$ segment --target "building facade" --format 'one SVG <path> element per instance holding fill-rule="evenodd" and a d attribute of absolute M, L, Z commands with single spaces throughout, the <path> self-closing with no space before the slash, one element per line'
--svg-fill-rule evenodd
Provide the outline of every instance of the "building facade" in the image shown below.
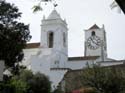
<path fill-rule="evenodd" d="M 24 56 L 23 64 L 27 66 L 27 68 L 32 70 L 34 73 L 39 72 L 43 73 L 48 76 L 49 76 L 50 80 L 52 83 L 52 89 L 54 89 L 58 86 L 59 82 L 63 79 L 64 75 L 70 70 L 75 70 L 82 69 L 86 67 L 86 64 L 99 64 L 103 66 L 105 66 L 123 64 L 123 61 L 121 60 L 118 61 L 118 60 L 111 59 L 107 57 L 107 47 L 106 34 L 105 29 L 103 24 L 102 28 L 98 27 L 96 24 L 91 27 L 87 30 L 85 30 L 85 45 L 84 50 L 85 48 L 85 52 L 84 56 L 76 57 L 68 57 L 68 30 L 66 21 L 62 19 L 55 9 L 50 14 L 47 19 L 43 18 L 41 26 L 41 39 L 39 43 L 33 43 L 27 44 L 26 50 L 25 48 L 24 51 L 25 58 Z"/>

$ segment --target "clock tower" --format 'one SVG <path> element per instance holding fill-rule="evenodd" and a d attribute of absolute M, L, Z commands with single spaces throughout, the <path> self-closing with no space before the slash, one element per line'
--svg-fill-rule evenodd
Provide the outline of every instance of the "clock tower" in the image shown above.
<path fill-rule="evenodd" d="M 104 26 L 104 24 L 102 28 L 98 27 L 96 24 L 94 25 L 87 30 L 85 30 L 85 56 L 99 56 L 103 59 L 102 60 L 107 57 L 107 47 L 106 38 L 106 34 Z"/>

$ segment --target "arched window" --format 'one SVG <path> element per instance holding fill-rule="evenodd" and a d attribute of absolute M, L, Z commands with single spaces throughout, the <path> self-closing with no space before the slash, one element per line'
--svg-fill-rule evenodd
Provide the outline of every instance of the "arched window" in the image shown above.
<path fill-rule="evenodd" d="M 50 32 L 48 35 L 48 47 L 51 48 L 53 47 L 53 40 L 54 36 L 53 32 Z"/>
<path fill-rule="evenodd" d="M 95 31 L 92 31 L 91 35 L 94 36 L 95 35 Z"/>

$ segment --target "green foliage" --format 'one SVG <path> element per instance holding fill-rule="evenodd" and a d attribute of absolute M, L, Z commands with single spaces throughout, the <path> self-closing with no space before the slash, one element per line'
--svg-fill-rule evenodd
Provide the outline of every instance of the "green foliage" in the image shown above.
<path fill-rule="evenodd" d="M 32 9 L 33 9 L 33 13 L 35 13 L 39 11 L 42 11 L 43 9 L 41 5 L 41 3 L 44 3 L 46 6 L 50 1 L 52 3 L 54 7 L 57 7 L 58 5 L 56 2 L 56 0 L 37 0 L 38 2 L 38 4 L 33 6 Z"/>
<path fill-rule="evenodd" d="M 58 89 L 57 89 L 52 92 L 53 93 L 64 93 L 64 92 Z"/>
<path fill-rule="evenodd" d="M 38 0 L 38 4 L 33 6 L 32 9 L 33 9 L 33 13 L 35 13 L 39 11 L 42 11 L 44 9 L 41 7 L 41 3 L 44 2 L 46 4 L 52 0 Z"/>
<path fill-rule="evenodd" d="M 23 80 L 12 79 L 10 83 L 10 86 L 13 88 L 14 92 L 15 93 L 27 93 L 28 86 L 26 82 L 22 81 Z"/>
<path fill-rule="evenodd" d="M 89 67 L 84 70 L 81 76 L 82 77 L 82 81 L 83 85 L 85 85 L 91 87 L 97 91 L 97 93 L 120 93 L 124 91 L 125 89 L 124 84 L 125 86 L 125 71 L 123 69 L 114 67 L 102 67 L 95 65 L 92 66 L 94 67 Z"/>
<path fill-rule="evenodd" d="M 51 85 L 50 87 L 50 82 L 46 76 L 40 73 L 36 73 L 33 77 L 33 78 L 29 80 L 28 84 L 30 85 L 30 90 L 34 91 L 32 92 L 35 93 L 50 93 Z"/>
<path fill-rule="evenodd" d="M 24 25 L 26 24 L 17 21 L 21 16 L 21 12 L 18 12 L 18 8 L 12 4 L 8 3 L 4 0 L 0 0 L 0 60 L 4 60 L 7 67 L 11 67 L 13 71 L 14 70 L 18 70 L 16 69 L 15 68 L 15 63 L 19 63 L 23 58 L 24 54 L 23 55 L 23 50 L 21 49 L 24 49 L 26 45 L 26 42 L 30 40 L 31 36 L 30 37 L 29 25 Z"/>
<path fill-rule="evenodd" d="M 32 9 L 33 9 L 33 13 L 37 12 L 38 11 L 42 11 L 42 6 L 41 8 L 40 4 L 36 5 L 34 5 Z"/>
<path fill-rule="evenodd" d="M 0 83 L 0 93 L 50 93 L 51 89 L 50 82 L 48 78 L 44 75 L 40 73 L 33 74 L 31 71 L 26 70 L 22 70 L 20 74 L 18 75 L 13 76 L 10 81 Z"/>
<path fill-rule="evenodd" d="M 18 78 L 17 79 L 27 83 L 28 86 L 27 93 L 50 93 L 50 90 L 51 88 L 49 79 L 43 74 L 39 73 L 34 74 L 30 71 L 26 70 L 23 70 L 20 75 L 19 75 L 14 78 Z"/>
<path fill-rule="evenodd" d="M 56 89 L 51 93 L 63 93 L 63 92 L 60 88 L 58 88 Z"/>

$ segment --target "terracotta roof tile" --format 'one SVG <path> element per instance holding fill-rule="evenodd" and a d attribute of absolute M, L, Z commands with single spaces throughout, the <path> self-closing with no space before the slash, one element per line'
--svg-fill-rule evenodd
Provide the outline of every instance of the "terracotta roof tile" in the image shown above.
<path fill-rule="evenodd" d="M 69 61 L 82 60 L 96 60 L 96 59 L 100 57 L 98 56 L 84 56 L 82 57 L 69 57 L 68 60 Z"/>
<path fill-rule="evenodd" d="M 40 43 L 39 42 L 37 43 L 29 43 L 27 44 L 25 49 L 35 48 L 39 48 L 40 47 Z"/>

